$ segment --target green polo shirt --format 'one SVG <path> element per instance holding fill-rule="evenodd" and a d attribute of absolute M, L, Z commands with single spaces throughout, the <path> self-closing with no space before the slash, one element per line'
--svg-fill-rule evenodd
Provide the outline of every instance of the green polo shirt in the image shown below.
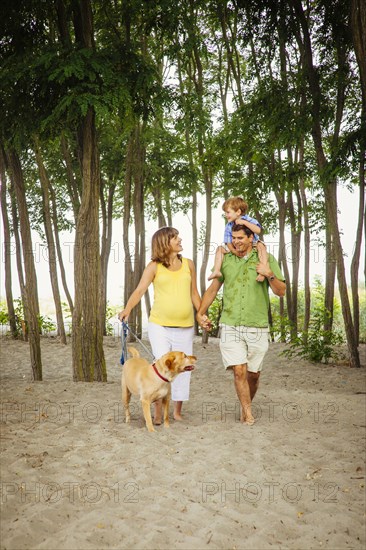
<path fill-rule="evenodd" d="M 221 316 L 220 323 L 233 326 L 242 326 L 263 328 L 268 327 L 269 294 L 268 293 L 269 284 L 266 279 L 262 282 L 256 282 L 257 275 L 256 266 L 259 262 L 257 251 L 254 248 L 251 253 L 246 257 L 240 258 L 231 253 L 225 254 L 221 270 L 223 276 L 219 282 L 224 282 L 223 301 L 223 310 Z M 274 274 L 278 279 L 283 281 L 284 279 L 279 266 L 275 258 L 270 254 L 268 254 L 270 267 Z"/>

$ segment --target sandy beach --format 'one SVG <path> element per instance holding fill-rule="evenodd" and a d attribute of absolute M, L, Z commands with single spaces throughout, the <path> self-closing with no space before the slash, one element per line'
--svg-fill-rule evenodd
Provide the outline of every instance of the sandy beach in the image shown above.
<path fill-rule="evenodd" d="M 253 427 L 241 424 L 232 376 L 223 369 L 217 340 L 212 338 L 206 346 L 196 337 L 194 351 L 198 358 L 196 370 L 192 374 L 190 401 L 183 406 L 184 422 L 172 422 L 169 430 L 160 425 L 152 435 L 146 430 L 140 405 L 135 397 L 132 401 L 132 423 L 126 426 L 122 409 L 120 383 L 121 367 L 119 363 L 121 348 L 119 338 L 105 337 L 108 384 L 72 382 L 71 345 L 63 346 L 54 338 L 42 338 L 43 382 L 31 383 L 28 344 L 1 337 L 2 460 L 1 550 L 44 549 L 52 550 L 123 549 L 361 549 L 365 548 L 365 346 L 361 349 L 362 369 L 352 369 L 346 364 L 321 365 L 282 356 L 283 344 L 270 344 L 253 409 L 257 421 Z"/>

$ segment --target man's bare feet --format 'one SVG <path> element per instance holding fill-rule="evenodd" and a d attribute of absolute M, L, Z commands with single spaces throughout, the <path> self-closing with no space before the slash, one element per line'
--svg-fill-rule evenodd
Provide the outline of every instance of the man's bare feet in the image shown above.
<path fill-rule="evenodd" d="M 251 410 L 248 410 L 248 408 L 246 408 L 245 412 L 242 408 L 240 419 L 241 422 L 244 423 L 248 425 L 252 425 L 255 423 L 255 419 L 252 415 Z"/>
<path fill-rule="evenodd" d="M 173 416 L 174 420 L 179 421 L 183 421 L 183 419 L 182 415 L 177 413 L 173 413 Z"/>
<path fill-rule="evenodd" d="M 222 277 L 222 275 L 221 271 L 216 271 L 216 270 L 212 272 L 208 278 L 208 280 L 213 280 L 213 279 Z"/>

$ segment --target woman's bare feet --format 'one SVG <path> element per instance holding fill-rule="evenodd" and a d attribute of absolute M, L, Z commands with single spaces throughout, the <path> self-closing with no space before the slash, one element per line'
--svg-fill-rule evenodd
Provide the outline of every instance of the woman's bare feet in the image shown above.
<path fill-rule="evenodd" d="M 183 419 L 182 415 L 181 414 L 182 406 L 183 402 L 182 401 L 178 401 L 174 403 L 174 405 L 173 418 L 177 421 L 182 421 Z"/>

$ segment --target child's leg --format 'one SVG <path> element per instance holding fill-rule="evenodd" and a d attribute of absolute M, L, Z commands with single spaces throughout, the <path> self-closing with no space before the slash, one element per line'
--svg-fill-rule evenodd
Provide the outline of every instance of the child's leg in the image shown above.
<path fill-rule="evenodd" d="M 215 256 L 214 267 L 213 271 L 208 278 L 208 280 L 210 280 L 221 277 L 222 275 L 221 271 L 221 267 L 223 260 L 224 256 L 227 252 L 223 246 L 219 246 L 216 251 Z"/>
<path fill-rule="evenodd" d="M 267 264 L 268 262 L 268 255 L 266 247 L 264 243 L 260 241 L 258 241 L 256 246 L 257 246 L 258 257 L 260 262 L 260 263 Z M 262 275 L 258 274 L 257 278 L 256 279 L 257 282 L 263 282 L 266 278 Z"/>

